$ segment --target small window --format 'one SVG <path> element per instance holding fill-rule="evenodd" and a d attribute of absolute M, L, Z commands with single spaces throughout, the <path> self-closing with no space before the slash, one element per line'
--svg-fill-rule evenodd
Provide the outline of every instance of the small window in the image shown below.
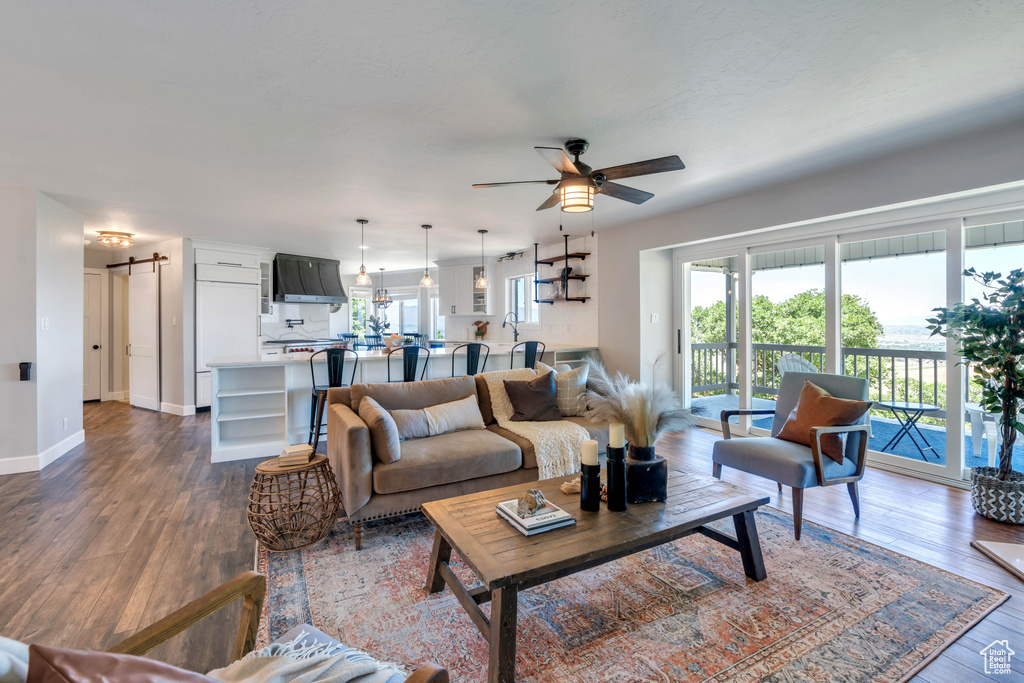
<path fill-rule="evenodd" d="M 520 324 L 534 324 L 539 323 L 539 308 L 534 299 L 534 274 L 526 274 L 508 279 L 508 311 L 515 313 Z"/>

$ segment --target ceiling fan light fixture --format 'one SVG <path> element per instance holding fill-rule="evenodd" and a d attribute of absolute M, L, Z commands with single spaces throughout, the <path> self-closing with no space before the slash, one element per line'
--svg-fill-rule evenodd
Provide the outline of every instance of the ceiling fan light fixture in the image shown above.
<path fill-rule="evenodd" d="M 133 235 L 129 233 L 109 231 L 100 231 L 96 241 L 103 246 L 114 248 L 128 248 L 134 245 Z"/>
<path fill-rule="evenodd" d="M 361 254 L 361 263 L 359 273 L 355 281 L 356 285 L 361 286 L 369 286 L 372 282 L 371 277 L 367 274 L 362 253 Z M 360 250 L 364 250 L 367 249 L 364 239 L 364 234 L 365 226 L 369 221 L 366 219 L 357 219 L 357 221 L 361 227 L 361 235 Z"/>
<path fill-rule="evenodd" d="M 578 213 L 585 212 L 593 210 L 595 191 L 594 187 L 587 185 L 570 185 L 559 188 L 560 196 L 561 209 L 563 212 Z"/>

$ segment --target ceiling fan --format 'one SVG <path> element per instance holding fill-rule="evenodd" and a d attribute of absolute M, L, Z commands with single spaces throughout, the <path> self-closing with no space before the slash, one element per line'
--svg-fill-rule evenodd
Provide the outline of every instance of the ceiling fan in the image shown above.
<path fill-rule="evenodd" d="M 561 179 L 473 184 L 474 188 L 494 187 L 523 184 L 544 184 L 556 186 L 551 196 L 537 208 L 538 211 L 551 208 L 560 203 L 564 212 L 583 212 L 592 210 L 594 197 L 598 193 L 640 205 L 655 195 L 611 181 L 620 179 L 670 171 L 683 170 L 685 166 L 678 156 L 674 155 L 595 170 L 579 160 L 580 155 L 587 151 L 589 143 L 582 139 L 570 139 L 565 144 L 565 149 L 539 146 L 534 148 L 561 174 Z M 575 158 L 570 159 L 566 152 Z"/>

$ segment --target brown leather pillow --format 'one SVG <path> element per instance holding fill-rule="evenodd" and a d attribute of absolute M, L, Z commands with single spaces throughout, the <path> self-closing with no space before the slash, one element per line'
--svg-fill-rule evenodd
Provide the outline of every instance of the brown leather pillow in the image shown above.
<path fill-rule="evenodd" d="M 513 410 L 510 421 L 556 421 L 561 420 L 562 416 L 557 404 L 555 373 L 550 372 L 529 381 L 517 381 L 503 380 L 505 389 L 509 397 Z"/>
<path fill-rule="evenodd" d="M 214 679 L 157 661 L 135 656 L 89 651 L 78 651 L 30 644 L 28 670 L 26 683 L 101 683 L 105 681 L 134 681 L 158 683 L 217 683 Z"/>
<path fill-rule="evenodd" d="M 859 420 L 870 407 L 872 402 L 833 397 L 828 391 L 806 380 L 796 405 L 776 438 L 811 446 L 811 427 L 843 426 L 852 424 Z M 821 437 L 821 451 L 840 464 L 844 461 L 842 440 L 838 434 L 826 434 Z"/>

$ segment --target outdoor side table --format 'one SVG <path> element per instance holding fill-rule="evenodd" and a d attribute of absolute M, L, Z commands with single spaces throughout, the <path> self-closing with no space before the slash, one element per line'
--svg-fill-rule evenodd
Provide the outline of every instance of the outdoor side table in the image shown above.
<path fill-rule="evenodd" d="M 335 476 L 325 455 L 317 454 L 308 464 L 281 467 L 275 457 L 257 465 L 247 508 L 247 516 L 250 527 L 258 541 L 269 551 L 280 552 L 305 548 L 319 541 L 327 535 L 337 518 L 341 507 L 340 493 Z"/>
<path fill-rule="evenodd" d="M 887 410 L 893 413 L 900 425 L 900 429 L 881 450 L 884 451 L 897 446 L 904 436 L 908 436 L 921 455 L 922 459 L 927 461 L 926 451 L 931 451 L 939 458 L 917 426 L 918 422 L 925 413 L 942 410 L 939 406 L 924 403 L 899 401 L 876 401 L 875 406 Z M 914 438 L 914 432 L 920 438 L 921 444 Z"/>

